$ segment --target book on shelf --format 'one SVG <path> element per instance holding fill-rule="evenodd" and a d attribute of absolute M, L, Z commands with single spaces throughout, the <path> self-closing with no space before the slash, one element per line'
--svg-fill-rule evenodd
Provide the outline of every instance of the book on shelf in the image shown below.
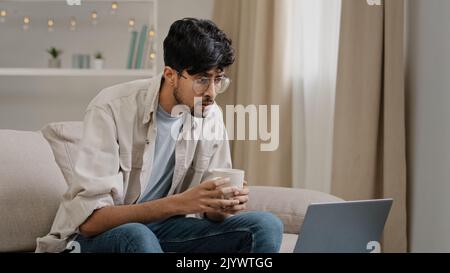
<path fill-rule="evenodd" d="M 136 47 L 136 43 L 138 32 L 136 31 L 132 31 L 131 33 L 131 37 L 129 50 L 127 64 L 127 69 L 131 69 L 134 68 L 134 64 Z"/>
<path fill-rule="evenodd" d="M 127 63 L 127 69 L 153 69 L 155 64 L 155 56 L 151 56 L 151 54 L 156 54 L 156 47 L 154 33 L 150 36 L 149 32 L 154 31 L 153 26 L 149 29 L 147 25 L 143 25 L 140 32 L 136 31 L 131 31 L 131 36 L 128 56 Z"/>
<path fill-rule="evenodd" d="M 141 31 L 139 35 L 139 39 L 137 48 L 135 65 L 134 68 L 137 69 L 141 69 L 142 67 L 143 60 L 144 54 L 144 49 L 147 38 L 147 29 L 148 29 L 147 25 L 144 24 L 141 29 Z"/>

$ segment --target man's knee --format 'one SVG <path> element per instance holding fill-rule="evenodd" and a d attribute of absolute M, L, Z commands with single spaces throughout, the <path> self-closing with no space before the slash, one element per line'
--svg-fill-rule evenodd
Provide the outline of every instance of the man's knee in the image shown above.
<path fill-rule="evenodd" d="M 149 228 L 142 224 L 138 223 L 128 223 L 115 228 L 115 234 L 117 234 L 116 238 L 119 242 L 120 252 L 126 252 L 149 253 L 153 253 L 162 252 L 158 239 L 155 235 Z"/>
<path fill-rule="evenodd" d="M 281 245 L 282 238 L 284 226 L 281 220 L 273 214 L 268 212 L 249 212 L 241 215 L 245 219 L 244 221 L 252 233 L 254 242 L 253 243 L 254 247 L 253 252 L 278 252 Z"/>
<path fill-rule="evenodd" d="M 269 212 L 250 212 L 245 215 L 246 220 L 250 225 L 260 229 L 274 232 L 276 234 L 282 234 L 284 229 L 282 221 L 277 217 L 273 214 Z"/>

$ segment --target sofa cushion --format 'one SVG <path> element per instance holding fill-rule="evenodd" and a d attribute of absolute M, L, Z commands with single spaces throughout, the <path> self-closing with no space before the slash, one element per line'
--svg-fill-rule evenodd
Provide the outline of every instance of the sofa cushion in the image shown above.
<path fill-rule="evenodd" d="M 281 247 L 279 252 L 282 253 L 293 253 L 298 237 L 298 236 L 299 235 L 295 234 L 284 233 L 283 236 Z"/>
<path fill-rule="evenodd" d="M 310 190 L 289 188 L 277 187 L 251 186 L 250 189 L 249 201 L 247 205 L 247 210 L 256 211 L 270 211 L 280 218 L 284 224 L 284 233 L 298 234 L 306 213 L 309 204 L 314 203 L 322 203 L 342 201 L 340 198 L 321 192 Z"/>
<path fill-rule="evenodd" d="M 83 122 L 59 122 L 57 123 L 51 123 L 43 127 L 41 131 L 46 140 L 49 142 L 54 154 L 56 161 L 62 172 L 66 181 L 66 182 L 70 182 L 73 175 L 73 164 L 78 152 L 77 144 L 78 144 L 82 137 L 83 127 Z"/>
<path fill-rule="evenodd" d="M 49 232 L 63 193 L 67 188 L 62 174 L 56 163 L 50 146 L 40 132 L 31 132 L 7 130 L 0 130 L 0 218 L 0 252 L 13 251 L 34 251 L 36 244 L 36 238 L 45 235 Z"/>

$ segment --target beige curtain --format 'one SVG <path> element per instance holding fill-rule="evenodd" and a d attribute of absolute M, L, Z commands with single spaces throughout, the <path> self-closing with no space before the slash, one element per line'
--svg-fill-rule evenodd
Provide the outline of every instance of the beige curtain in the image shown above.
<path fill-rule="evenodd" d="M 402 252 L 407 250 L 406 186 L 404 81 L 403 62 L 403 50 L 404 4 L 403 0 L 385 0 L 383 6 L 369 6 L 364 0 L 343 0 L 342 7 L 340 43 L 336 95 L 331 193 L 348 200 L 390 197 L 394 199 L 394 204 L 387 222 L 382 244 L 384 252 Z"/>
<path fill-rule="evenodd" d="M 236 62 L 232 67 L 230 73 L 233 83 L 229 91 L 217 98 L 219 103 L 224 110 L 224 105 L 270 105 L 280 105 L 280 123 L 279 146 L 277 150 L 264 152 L 260 149 L 261 141 L 245 141 L 237 140 L 232 142 L 232 156 L 234 167 L 244 169 L 250 185 L 260 185 L 291 186 L 292 180 L 291 151 L 291 103 L 291 81 L 289 77 L 290 67 L 289 52 L 286 47 L 289 43 L 287 16 L 289 12 L 290 1 L 284 0 L 216 0 L 213 20 L 232 38 L 236 53 Z"/>
<path fill-rule="evenodd" d="M 403 53 L 404 0 L 386 0 L 382 6 L 371 6 L 362 0 L 342 0 L 341 22 L 336 85 L 333 137 L 330 188 L 331 193 L 348 200 L 380 198 L 394 198 L 394 203 L 386 225 L 383 241 L 383 252 L 402 252 L 407 250 L 406 177 Z M 292 186 L 292 167 L 292 157 L 291 103 L 292 93 L 290 65 L 294 60 L 289 59 L 290 34 L 294 27 L 287 22 L 291 1 L 287 0 L 216 0 L 214 21 L 230 35 L 237 50 L 237 61 L 229 73 L 234 80 L 231 90 L 222 96 L 219 101 L 222 105 L 280 104 L 280 148 L 275 152 L 259 152 L 259 142 L 233 141 L 232 148 L 234 167 L 245 169 L 249 184 Z"/>

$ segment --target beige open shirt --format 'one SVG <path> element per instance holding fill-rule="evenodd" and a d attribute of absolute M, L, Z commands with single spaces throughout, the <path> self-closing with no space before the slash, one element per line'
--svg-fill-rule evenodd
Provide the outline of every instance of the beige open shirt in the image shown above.
<path fill-rule="evenodd" d="M 62 252 L 78 233 L 78 227 L 97 209 L 107 206 L 135 203 L 146 188 L 152 169 L 156 135 L 156 112 L 159 102 L 159 92 L 162 74 L 154 78 L 134 81 L 121 84 L 104 89 L 92 101 L 85 112 L 83 137 L 79 146 L 79 152 L 74 164 L 72 181 L 67 181 L 69 187 L 63 198 L 49 234 L 37 240 L 36 252 Z M 175 167 L 169 195 L 182 192 L 211 177 L 211 169 L 216 168 L 231 168 L 231 159 L 227 136 L 220 109 L 215 105 L 205 118 L 192 117 L 188 112 L 184 113 L 185 119 L 177 140 L 175 151 Z M 198 138 L 203 135 L 200 130 L 211 127 L 215 137 Z"/>

